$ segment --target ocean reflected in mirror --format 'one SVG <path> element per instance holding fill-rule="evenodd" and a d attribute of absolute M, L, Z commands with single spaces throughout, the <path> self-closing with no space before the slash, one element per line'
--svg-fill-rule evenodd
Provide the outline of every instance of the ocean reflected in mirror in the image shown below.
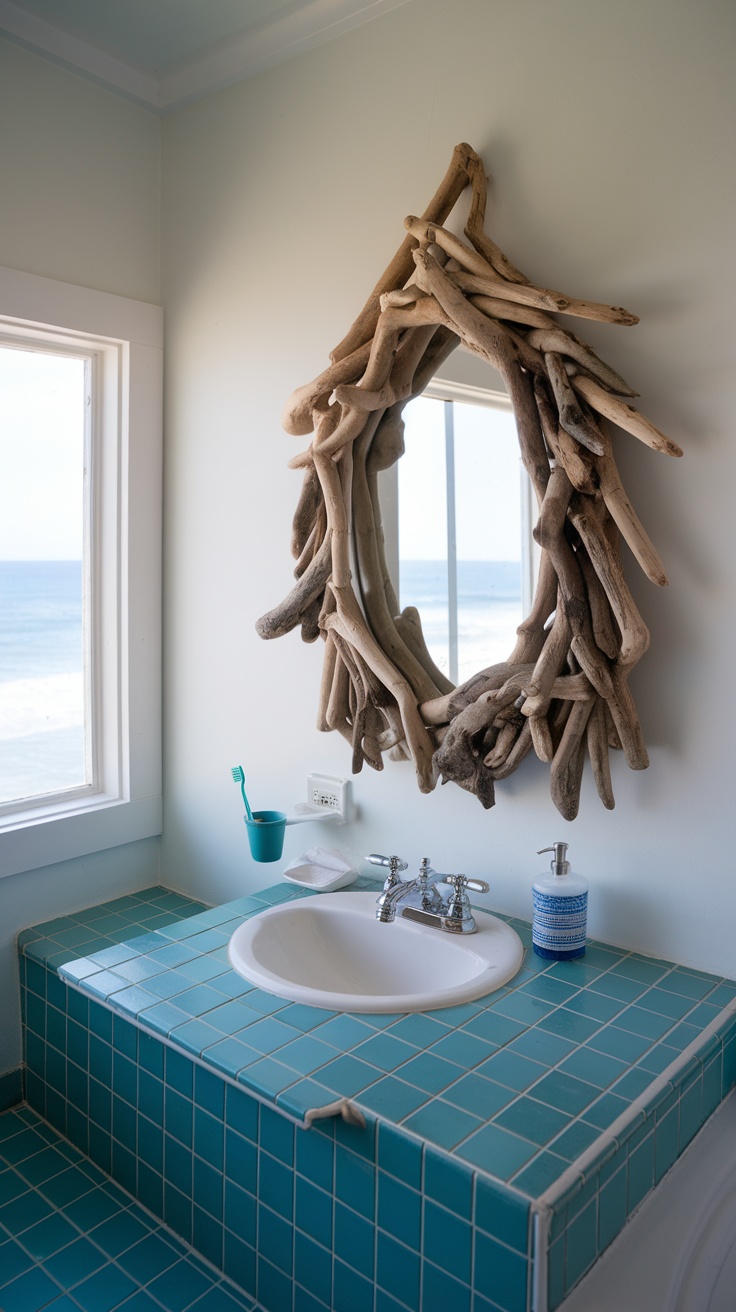
<path fill-rule="evenodd" d="M 435 380 L 430 391 L 410 402 L 405 409 L 405 452 L 398 466 L 398 540 L 395 567 L 401 607 L 417 606 L 426 642 L 435 664 L 457 685 L 487 666 L 505 660 L 530 604 L 534 564 L 529 481 L 521 463 L 514 414 L 506 395 L 462 388 Z M 463 399 L 463 392 L 473 391 L 473 401 Z"/>

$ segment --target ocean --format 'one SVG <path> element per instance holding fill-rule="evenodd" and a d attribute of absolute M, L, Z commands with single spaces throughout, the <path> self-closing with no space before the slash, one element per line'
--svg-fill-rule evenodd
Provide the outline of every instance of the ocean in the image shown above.
<path fill-rule="evenodd" d="M 0 561 L 0 803 L 42 795 L 86 783 L 84 708 L 82 569 L 80 561 Z"/>
<path fill-rule="evenodd" d="M 523 619 L 521 587 L 521 564 L 517 561 L 457 561 L 458 611 L 458 667 L 457 682 L 461 683 L 482 668 L 506 659 L 516 642 L 516 629 Z M 401 560 L 400 565 L 400 606 L 415 605 L 419 611 L 426 643 L 436 665 L 449 676 L 448 614 L 447 599 L 447 566 L 445 561 L 423 560 Z"/>

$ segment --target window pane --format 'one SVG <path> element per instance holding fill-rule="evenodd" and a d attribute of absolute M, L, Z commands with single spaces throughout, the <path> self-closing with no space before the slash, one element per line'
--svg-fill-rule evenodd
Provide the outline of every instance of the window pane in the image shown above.
<path fill-rule="evenodd" d="M 499 405 L 481 405 L 423 397 L 412 401 L 405 409 L 405 454 L 399 463 L 399 586 L 401 606 L 415 605 L 420 612 L 426 643 L 436 665 L 454 681 L 462 682 L 486 666 L 505 660 L 514 645 L 516 630 L 523 618 L 522 562 L 526 560 L 522 516 L 522 470 L 513 411 Z M 456 574 L 457 610 L 457 652 L 453 651 L 452 627 L 448 610 L 453 570 Z M 448 488 L 454 492 L 454 516 L 448 513 Z M 454 522 L 454 543 L 448 543 L 448 526 Z M 446 442 L 446 419 L 450 421 L 451 438 Z"/>
<path fill-rule="evenodd" d="M 455 402 L 454 406 L 458 592 L 458 675 L 460 683 L 485 666 L 505 660 L 514 644 L 515 630 L 523 619 L 521 585 L 522 563 L 521 477 L 519 447 L 513 413 L 503 409 Z"/>
<path fill-rule="evenodd" d="M 85 697 L 84 550 L 84 487 L 87 360 L 76 356 L 4 346 L 0 347 L 0 662 L 0 803 L 39 796 L 91 783 L 84 719 Z"/>

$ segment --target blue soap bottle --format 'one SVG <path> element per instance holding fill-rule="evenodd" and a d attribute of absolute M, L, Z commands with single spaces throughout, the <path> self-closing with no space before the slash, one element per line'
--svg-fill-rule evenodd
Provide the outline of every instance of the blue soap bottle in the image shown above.
<path fill-rule="evenodd" d="M 588 882 L 585 878 L 572 872 L 566 857 L 568 843 L 558 841 L 551 847 L 543 849 L 539 852 L 554 852 L 550 875 L 542 875 L 533 885 L 533 910 L 532 941 L 535 954 L 553 960 L 570 960 L 584 955 L 586 943 Z"/>

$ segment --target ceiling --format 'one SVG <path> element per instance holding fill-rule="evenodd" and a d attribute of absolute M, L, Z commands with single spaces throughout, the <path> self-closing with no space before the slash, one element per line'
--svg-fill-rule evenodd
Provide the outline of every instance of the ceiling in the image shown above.
<path fill-rule="evenodd" d="M 162 114 L 324 43 L 407 2 L 403 0 L 0 0 L 0 34 Z"/>

